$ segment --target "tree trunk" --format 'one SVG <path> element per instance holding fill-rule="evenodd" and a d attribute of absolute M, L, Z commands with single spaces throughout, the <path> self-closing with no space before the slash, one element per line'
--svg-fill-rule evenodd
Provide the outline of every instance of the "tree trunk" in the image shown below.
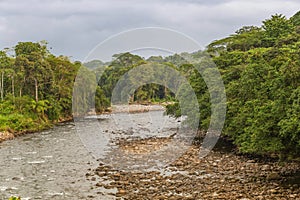
<path fill-rule="evenodd" d="M 26 81 L 25 75 L 23 78 L 23 82 L 24 83 L 20 84 L 20 88 L 19 93 L 20 97 L 22 97 L 22 88 Z"/>
<path fill-rule="evenodd" d="M 1 96 L 1 100 L 3 100 L 2 97 L 2 87 L 3 89 L 2 83 L 2 79 L 1 77 L 0 84 L 0 90 Z"/>
<path fill-rule="evenodd" d="M 38 101 L 38 83 L 36 78 L 34 79 L 35 83 L 35 99 L 37 103 Z"/>
<path fill-rule="evenodd" d="M 167 98 L 168 93 L 167 95 L 168 91 L 165 83 L 164 90 L 164 98 Z"/>
<path fill-rule="evenodd" d="M 3 102 L 4 96 L 4 72 L 2 72 L 1 77 L 1 89 L 0 87 L 1 91 L 1 99 Z"/>
<path fill-rule="evenodd" d="M 15 94 L 14 81 L 14 76 L 10 77 L 12 78 L 12 89 L 13 101 L 15 98 Z"/>

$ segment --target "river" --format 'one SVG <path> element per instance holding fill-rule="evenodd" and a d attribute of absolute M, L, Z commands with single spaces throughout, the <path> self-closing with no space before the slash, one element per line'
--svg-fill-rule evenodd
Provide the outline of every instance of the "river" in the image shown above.
<path fill-rule="evenodd" d="M 87 199 L 97 195 L 97 198 L 104 199 L 113 199 L 112 196 L 98 196 L 93 189 L 94 182 L 87 179 L 86 174 L 89 170 L 95 168 L 99 163 L 95 160 L 98 154 L 94 152 L 90 153 L 91 148 L 86 148 L 87 144 L 81 141 L 86 138 L 76 132 L 76 126 L 91 126 L 90 131 L 86 132 L 87 136 L 97 134 L 97 130 L 93 129 L 95 121 L 88 118 L 76 123 L 72 122 L 64 123 L 54 127 L 51 129 L 36 133 L 22 136 L 10 141 L 6 141 L 0 144 L 0 198 L 5 200 L 12 196 L 21 196 L 22 200 L 31 199 Z M 167 130 L 173 130 L 181 123 L 176 120 L 163 115 L 163 111 L 152 111 L 145 113 L 130 114 L 130 119 L 136 123 L 128 123 L 125 119 L 129 119 L 127 113 L 117 113 L 113 115 L 106 115 L 96 116 L 98 125 L 100 123 L 101 131 L 100 135 L 106 134 L 106 136 L 111 137 L 129 135 L 133 136 L 137 133 L 141 136 L 148 136 L 154 133 L 158 133 L 167 135 L 171 133 Z M 105 149 L 108 145 L 105 143 L 100 144 Z M 160 125 L 164 125 L 163 130 Z M 110 192 L 114 193 L 114 189 Z"/>
<path fill-rule="evenodd" d="M 150 152 L 160 152 L 159 147 L 164 148 L 165 143 L 172 143 L 171 136 L 180 129 L 182 120 L 177 120 L 163 115 L 163 110 L 141 113 L 129 114 L 124 112 L 105 115 L 94 116 L 72 122 L 64 123 L 42 132 L 22 136 L 10 141 L 6 141 L 0 144 L 0 199 L 6 200 L 11 196 L 21 196 L 22 200 L 37 199 L 94 199 L 107 200 L 123 197 L 127 199 L 261 199 L 300 199 L 299 176 L 299 163 L 281 163 L 267 159 L 249 158 L 236 154 L 235 147 L 228 149 L 228 143 L 217 145 L 205 158 L 199 159 L 199 146 L 193 145 L 183 154 L 172 151 L 170 153 L 177 156 L 176 160 L 164 150 L 162 161 L 170 159 L 170 165 L 164 165 L 160 168 L 141 172 L 132 170 L 135 165 L 152 164 L 161 164 L 160 159 Z M 181 141 L 175 141 L 174 145 L 182 149 Z M 138 161 L 152 161 L 143 163 Z M 129 167 L 131 171 L 125 170 Z"/>

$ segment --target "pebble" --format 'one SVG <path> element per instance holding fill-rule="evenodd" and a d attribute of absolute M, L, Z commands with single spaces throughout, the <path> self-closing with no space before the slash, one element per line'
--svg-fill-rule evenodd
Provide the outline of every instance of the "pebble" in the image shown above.
<path fill-rule="evenodd" d="M 280 180 L 281 178 L 281 177 L 278 173 L 274 172 L 271 173 L 267 175 L 267 180 Z"/>
<path fill-rule="evenodd" d="M 175 161 L 164 168 L 168 173 L 161 174 L 159 171 L 135 172 L 114 170 L 111 166 L 100 163 L 98 168 L 94 170 L 94 174 L 109 182 L 106 184 L 97 182 L 96 187 L 103 187 L 107 189 L 111 189 L 116 188 L 117 193 L 111 195 L 125 199 L 177 199 L 189 200 L 196 199 L 225 199 L 229 200 L 272 199 L 282 199 L 286 198 L 295 199 L 300 199 L 300 190 L 299 185 L 294 184 L 289 187 L 285 187 L 282 183 L 283 180 L 281 176 L 282 172 L 290 172 L 299 170 L 299 163 L 289 163 L 285 165 L 277 163 L 248 160 L 239 155 L 233 153 L 219 152 L 216 150 L 212 152 L 204 158 L 199 159 L 199 146 L 193 145 L 189 150 Z M 149 141 L 131 141 L 130 145 L 123 141 L 120 146 L 125 150 L 135 152 L 136 148 L 133 144 L 150 144 L 150 146 L 161 145 L 161 141 L 156 141 L 152 139 Z M 289 177 L 285 174 L 285 180 Z M 289 176 L 294 176 L 291 172 Z M 142 151 L 138 153 L 146 153 Z"/>

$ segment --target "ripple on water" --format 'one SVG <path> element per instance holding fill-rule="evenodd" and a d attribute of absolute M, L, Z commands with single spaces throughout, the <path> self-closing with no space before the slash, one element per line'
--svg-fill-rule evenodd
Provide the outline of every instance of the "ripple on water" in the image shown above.
<path fill-rule="evenodd" d="M 0 191 L 5 191 L 9 188 L 5 186 L 0 186 Z"/>
<path fill-rule="evenodd" d="M 35 161 L 29 161 L 26 163 L 31 164 L 41 164 L 47 162 L 44 160 L 37 160 Z"/>
<path fill-rule="evenodd" d="M 0 191 L 9 191 L 18 190 L 18 188 L 14 187 L 0 186 Z"/>
<path fill-rule="evenodd" d="M 18 161 L 18 160 L 22 160 L 24 158 L 20 157 L 12 157 L 11 160 Z"/>
<path fill-rule="evenodd" d="M 62 196 L 66 194 L 62 192 L 48 192 L 48 195 L 53 197 L 56 196 Z"/>
<path fill-rule="evenodd" d="M 26 155 L 30 155 L 37 154 L 37 152 L 35 151 L 31 151 L 33 152 L 25 152 Z"/>
<path fill-rule="evenodd" d="M 53 156 L 51 155 L 47 155 L 49 156 L 41 156 L 44 158 L 53 158 Z"/>

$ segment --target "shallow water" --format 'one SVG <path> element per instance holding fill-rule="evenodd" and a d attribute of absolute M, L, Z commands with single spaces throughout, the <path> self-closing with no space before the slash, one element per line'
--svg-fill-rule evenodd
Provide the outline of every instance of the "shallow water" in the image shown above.
<path fill-rule="evenodd" d="M 166 136 L 176 129 L 181 123 L 176 120 L 163 115 L 163 111 L 154 111 L 146 113 L 140 113 L 134 114 L 120 113 L 112 115 L 103 115 L 95 117 L 98 125 L 98 129 L 94 127 L 95 119 L 86 119 L 77 121 L 75 126 L 74 122 L 64 123 L 49 130 L 19 137 L 14 140 L 4 142 L 0 144 L 0 199 L 7 199 L 11 196 L 21 196 L 22 200 L 31 199 L 86 199 L 90 198 L 103 199 L 112 199 L 112 196 L 99 196 L 100 191 L 92 190 L 94 182 L 86 179 L 86 174 L 89 168 L 95 168 L 98 164 L 96 158 L 104 152 L 93 152 L 93 146 L 97 147 L 102 146 L 102 150 L 109 150 L 109 140 L 120 137 L 140 137 L 161 136 Z M 85 127 L 86 135 L 78 134 L 75 129 L 79 127 Z M 105 137 L 107 141 L 103 140 L 100 144 L 98 140 L 93 140 L 93 136 L 101 138 Z M 86 148 L 87 144 L 92 145 Z M 89 143 L 83 140 L 86 139 Z"/>
<path fill-rule="evenodd" d="M 88 168 L 92 167 L 96 164 L 93 158 L 83 146 L 75 131 L 74 123 L 66 123 L 52 129 L 38 133 L 25 135 L 17 138 L 11 141 L 7 141 L 0 144 L 0 167 L 0 195 L 1 199 L 8 199 L 8 197 L 13 195 L 22 197 L 22 199 L 62 199 L 72 197 L 79 199 L 84 199 L 90 193 L 90 183 L 85 180 L 85 174 Z"/>

